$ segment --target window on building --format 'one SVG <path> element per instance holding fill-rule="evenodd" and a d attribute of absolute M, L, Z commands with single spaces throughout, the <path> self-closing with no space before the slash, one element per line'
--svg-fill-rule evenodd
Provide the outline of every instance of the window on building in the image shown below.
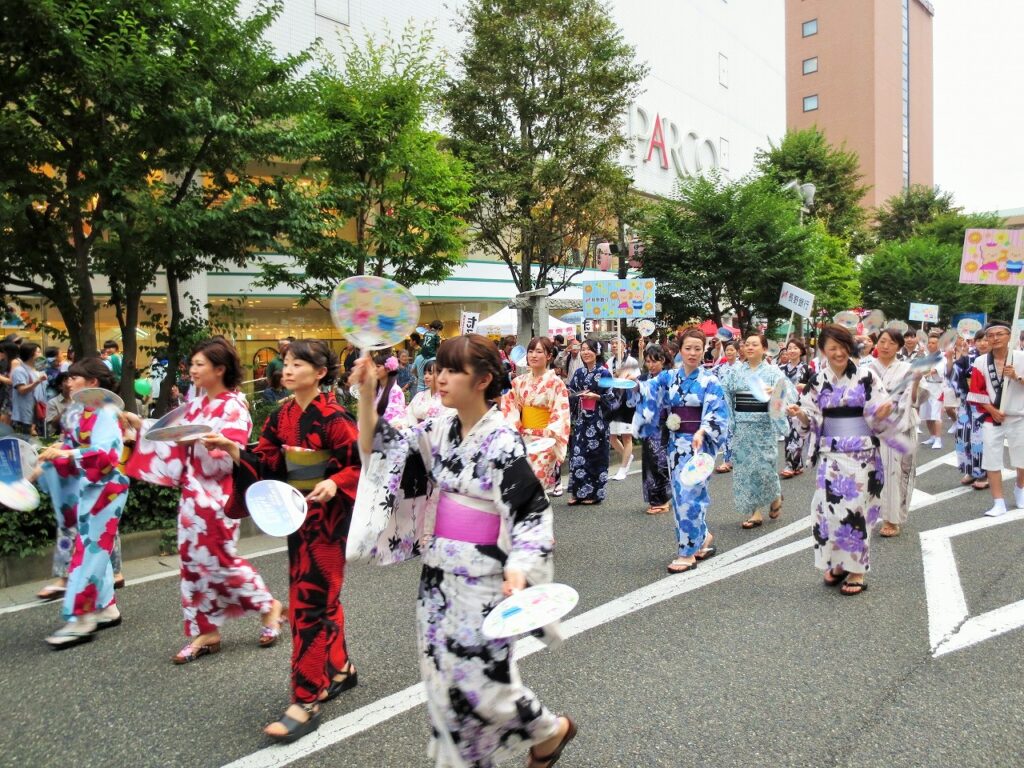
<path fill-rule="evenodd" d="M 721 170 L 729 170 L 729 159 L 730 145 L 728 140 L 724 137 L 720 137 L 719 150 L 719 165 Z"/>
<path fill-rule="evenodd" d="M 808 37 L 817 34 L 818 30 L 818 23 L 817 19 L 812 19 L 802 23 L 802 37 Z"/>
<path fill-rule="evenodd" d="M 803 111 L 808 112 L 817 110 L 819 105 L 818 100 L 818 95 L 814 95 L 803 97 Z"/>
<path fill-rule="evenodd" d="M 803 60 L 802 65 L 802 71 L 804 75 L 807 75 L 818 71 L 818 57 L 813 57 Z"/>
<path fill-rule="evenodd" d="M 719 83 L 724 87 L 728 88 L 728 59 L 725 54 L 719 53 Z"/>
<path fill-rule="evenodd" d="M 315 0 L 314 6 L 316 16 L 336 22 L 347 25 L 349 24 L 349 12 L 350 0 Z"/>

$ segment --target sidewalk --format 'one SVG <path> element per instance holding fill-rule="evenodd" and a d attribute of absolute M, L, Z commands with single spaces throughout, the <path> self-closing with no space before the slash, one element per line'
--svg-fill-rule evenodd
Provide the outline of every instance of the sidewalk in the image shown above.
<path fill-rule="evenodd" d="M 125 589 L 130 589 L 133 585 L 164 578 L 178 577 L 179 569 L 179 556 L 153 556 L 123 561 L 123 571 L 126 581 Z M 53 605 L 60 601 L 43 602 L 36 599 L 35 595 L 44 584 L 49 583 L 52 579 L 44 579 L 0 589 L 0 612 L 9 612 L 34 606 Z M 287 544 L 285 539 L 260 534 L 240 539 L 237 546 L 239 555 L 247 557 L 287 551 Z"/>

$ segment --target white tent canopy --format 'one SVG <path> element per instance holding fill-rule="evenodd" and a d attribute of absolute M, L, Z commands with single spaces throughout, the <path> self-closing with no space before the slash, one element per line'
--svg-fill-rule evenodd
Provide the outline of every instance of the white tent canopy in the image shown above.
<path fill-rule="evenodd" d="M 517 333 L 518 323 L 518 314 L 516 310 L 509 307 L 505 307 L 496 313 L 478 322 L 476 328 L 477 332 L 486 335 L 512 335 Z M 548 315 L 548 337 L 560 334 L 567 338 L 575 337 L 576 327 Z"/>

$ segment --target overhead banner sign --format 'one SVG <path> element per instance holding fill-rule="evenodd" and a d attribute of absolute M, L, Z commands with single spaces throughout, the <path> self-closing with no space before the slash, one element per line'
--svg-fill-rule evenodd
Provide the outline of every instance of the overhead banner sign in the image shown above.
<path fill-rule="evenodd" d="M 779 302 L 780 305 L 806 318 L 809 318 L 815 297 L 813 294 L 788 283 L 783 282 Z"/>
<path fill-rule="evenodd" d="M 938 323 L 939 307 L 940 306 L 920 303 L 910 303 L 909 320 L 930 323 Z"/>
<path fill-rule="evenodd" d="M 583 299 L 583 313 L 585 318 L 599 320 L 641 317 L 654 317 L 656 310 L 655 304 L 656 280 L 647 278 L 599 281 L 586 281 L 582 283 Z"/>
<path fill-rule="evenodd" d="M 982 284 L 1018 287 L 1024 285 L 1024 231 L 1004 229 L 968 229 L 965 233 L 959 282 L 973 284 Z"/>
<path fill-rule="evenodd" d="M 460 334 L 465 335 L 475 333 L 480 317 L 480 313 L 476 312 L 468 312 L 464 311 L 461 313 L 460 326 Z"/>

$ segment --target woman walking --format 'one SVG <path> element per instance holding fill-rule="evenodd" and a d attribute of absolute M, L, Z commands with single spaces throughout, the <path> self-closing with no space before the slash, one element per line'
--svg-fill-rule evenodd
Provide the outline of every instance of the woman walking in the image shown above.
<path fill-rule="evenodd" d="M 898 536 L 909 515 L 909 505 L 913 495 L 916 467 L 917 446 L 916 433 L 918 414 L 913 405 L 917 397 L 918 385 L 917 381 L 906 387 L 896 400 L 894 417 L 901 419 L 898 428 L 907 446 L 905 450 L 898 450 L 885 443 L 880 444 L 879 449 L 884 475 L 884 483 L 880 496 L 883 525 L 878 534 L 885 538 Z M 898 353 L 904 342 L 903 335 L 897 330 L 888 328 L 880 332 L 876 346 L 877 356 L 865 366 L 871 368 L 878 377 L 886 391 L 893 389 L 910 373 L 910 363 L 898 359 Z"/>
<path fill-rule="evenodd" d="M 715 470 L 718 474 L 732 472 L 734 421 L 727 397 L 725 406 L 729 412 L 729 420 L 725 431 L 720 440 L 720 452 L 723 460 Z M 721 382 L 726 371 L 740 360 L 739 353 L 741 346 L 736 340 L 729 340 L 723 346 L 723 358 L 711 369 L 715 376 Z"/>
<path fill-rule="evenodd" d="M 271 596 L 258 572 L 237 554 L 238 520 L 226 516 L 224 511 L 232 491 L 233 461 L 223 449 L 205 447 L 202 442 L 174 443 L 147 441 L 138 416 L 125 414 L 141 436 L 128 466 L 129 476 L 155 484 L 182 488 L 178 519 L 178 545 L 181 579 L 181 599 L 187 645 L 171 659 L 176 664 L 185 664 L 221 650 L 220 628 L 226 620 L 249 612 L 260 613 L 262 624 L 257 643 L 262 647 L 274 646 L 280 633 L 282 604 Z M 242 367 L 236 351 L 222 336 L 202 341 L 192 350 L 189 373 L 198 395 L 190 402 L 182 421 L 186 424 L 203 424 L 241 447 L 247 443 L 252 424 L 244 397 L 237 389 L 242 380 Z"/>
<path fill-rule="evenodd" d="M 122 619 L 115 602 L 115 573 L 111 560 L 121 515 L 127 500 L 129 482 L 120 467 L 124 443 L 117 407 L 108 405 L 97 407 L 74 404 L 64 414 L 62 443 L 49 446 L 40 455 L 39 484 L 50 496 L 54 509 L 69 523 L 72 519 L 76 530 L 63 600 L 62 617 L 67 623 L 45 640 L 55 651 L 93 640 L 97 630 L 118 626 Z M 110 369 L 97 358 L 89 358 L 71 365 L 68 372 L 68 387 L 71 394 L 88 387 L 114 390 L 115 382 Z"/>
<path fill-rule="evenodd" d="M 599 387 L 600 378 L 610 376 L 600 361 L 600 344 L 588 339 L 582 342 L 580 354 L 583 366 L 574 373 L 568 384 L 571 419 L 571 432 L 569 444 L 569 475 L 568 488 L 571 498 L 567 505 L 592 505 L 601 503 L 605 497 L 609 463 L 609 416 L 617 401 L 615 390 Z"/>
<path fill-rule="evenodd" d="M 502 409 L 509 422 L 524 439 L 528 449 L 528 459 L 544 489 L 555 496 L 561 496 L 560 468 L 565 459 L 570 433 L 569 399 L 566 386 L 550 366 L 554 356 L 554 343 L 546 338 L 532 338 L 527 348 L 527 371 L 513 379 L 510 391 L 502 398 Z M 555 444 L 542 450 L 529 450 L 533 442 L 549 437 Z"/>
<path fill-rule="evenodd" d="M 783 356 L 785 361 L 778 367 L 795 387 L 797 392 L 803 392 L 807 375 L 807 368 L 802 358 L 806 355 L 806 347 L 800 339 L 790 339 L 785 348 Z M 803 454 L 804 442 L 795 420 L 789 418 L 790 428 L 785 438 L 784 449 L 786 466 L 780 474 L 783 479 L 788 479 L 803 473 Z"/>
<path fill-rule="evenodd" d="M 815 566 L 823 572 L 826 586 L 839 586 L 843 595 L 854 596 L 866 590 L 865 575 L 870 568 L 870 532 L 881 516 L 882 460 L 878 449 L 880 436 L 894 435 L 896 422 L 889 419 L 893 406 L 878 376 L 871 366 L 857 368 L 854 338 L 848 330 L 838 325 L 827 325 L 819 335 L 819 345 L 827 361 L 811 379 L 799 403 L 789 406 L 788 413 L 796 418 L 812 443 L 812 461 L 819 464 L 816 489 L 812 502 Z"/>
<path fill-rule="evenodd" d="M 419 423 L 436 418 L 445 413 L 447 409 L 443 404 L 437 386 L 437 381 L 435 369 L 435 360 L 432 358 L 423 364 L 423 376 L 425 388 L 414 396 L 407 409 L 407 417 L 410 425 L 414 426 Z"/>
<path fill-rule="evenodd" d="M 398 384 L 399 361 L 389 349 L 373 353 L 372 358 L 377 367 L 378 378 L 379 384 L 374 399 L 378 415 L 382 417 L 397 428 L 405 427 L 407 418 L 407 407 L 404 393 Z"/>
<path fill-rule="evenodd" d="M 443 402 L 456 411 L 411 429 L 395 430 L 371 409 L 359 410 L 359 443 L 365 460 L 371 452 L 384 454 L 396 486 L 414 474 L 419 485 L 429 475 L 440 492 L 433 535 L 424 549 L 417 610 L 419 656 L 432 730 L 429 754 L 437 767 L 491 768 L 529 744 L 529 765 L 540 768 L 552 765 L 577 733 L 572 719 L 552 714 L 522 682 L 515 662 L 513 638 L 486 638 L 481 630 L 485 617 L 506 596 L 529 585 L 549 582 L 552 570 L 553 518 L 549 502 L 527 459 L 524 442 L 493 404 L 500 395 L 505 372 L 495 346 L 483 336 L 471 334 L 444 341 L 437 353 L 438 380 Z M 353 374 L 365 398 L 372 397 L 376 369 L 363 358 Z M 397 488 L 387 496 L 393 506 L 398 496 Z M 426 470 L 420 456 L 431 457 Z"/>
<path fill-rule="evenodd" d="M 671 495 L 671 478 L 669 472 L 666 445 L 661 428 L 655 429 L 643 425 L 646 418 L 643 415 L 642 404 L 637 410 L 639 422 L 635 419 L 634 424 L 642 443 L 641 457 L 642 483 L 643 497 L 648 506 L 646 513 L 652 515 L 665 513 L 669 510 Z M 640 381 L 641 392 L 645 391 L 645 383 L 657 379 L 664 370 L 674 371 L 668 364 L 668 357 L 662 346 L 653 344 L 646 349 L 644 358 L 646 370 Z"/>
<path fill-rule="evenodd" d="M 724 393 L 716 378 L 701 365 L 706 338 L 700 329 L 689 329 L 681 336 L 683 363 L 681 370 L 665 371 L 641 384 L 641 401 L 635 422 L 643 438 L 659 432 L 670 458 L 669 465 L 672 475 L 672 501 L 676 525 L 677 555 L 667 568 L 670 574 L 680 574 L 692 570 L 701 561 L 714 555 L 716 551 L 706 524 L 706 511 L 710 501 L 705 481 L 696 486 L 684 484 L 682 477 L 683 467 L 695 453 L 703 451 L 714 457 L 717 442 L 727 425 L 728 419 Z"/>
<path fill-rule="evenodd" d="M 761 526 L 764 522 L 761 509 L 767 507 L 770 519 L 777 519 L 781 513 L 783 501 L 777 466 L 777 433 L 768 414 L 767 394 L 783 374 L 778 368 L 763 361 L 768 344 L 760 333 L 748 333 L 744 341 L 745 361 L 735 365 L 726 371 L 721 382 L 729 401 L 734 420 L 733 446 L 735 458 L 735 472 L 733 484 L 736 510 L 748 518 L 741 524 L 745 530 Z M 752 394 L 751 387 L 760 387 L 759 397 Z"/>
<path fill-rule="evenodd" d="M 985 414 L 969 402 L 971 370 L 977 357 L 989 352 L 989 344 L 983 329 L 976 332 L 974 348 L 953 361 L 950 370 L 948 381 L 955 392 L 959 401 L 956 414 L 956 452 L 962 485 L 971 485 L 976 490 L 985 490 L 989 488 L 989 482 L 985 471 L 982 466 L 983 444 L 982 434 Z"/>
<path fill-rule="evenodd" d="M 320 704 L 357 685 L 357 675 L 348 654 L 345 639 L 345 615 L 340 600 L 345 568 L 345 541 L 360 472 L 356 423 L 324 388 L 331 386 L 341 366 L 335 354 L 322 340 L 302 339 L 291 342 L 285 354 L 281 383 L 293 395 L 268 417 L 254 451 L 245 450 L 223 434 L 202 438 L 205 448 L 223 450 L 234 460 L 234 488 L 230 505 L 237 517 L 245 515 L 245 491 L 259 479 L 279 479 L 307 494 L 307 516 L 298 530 L 288 536 L 289 574 L 289 618 L 292 640 L 291 679 L 292 703 L 280 719 L 263 729 L 275 741 L 289 743 L 316 729 L 320 723 Z"/>

